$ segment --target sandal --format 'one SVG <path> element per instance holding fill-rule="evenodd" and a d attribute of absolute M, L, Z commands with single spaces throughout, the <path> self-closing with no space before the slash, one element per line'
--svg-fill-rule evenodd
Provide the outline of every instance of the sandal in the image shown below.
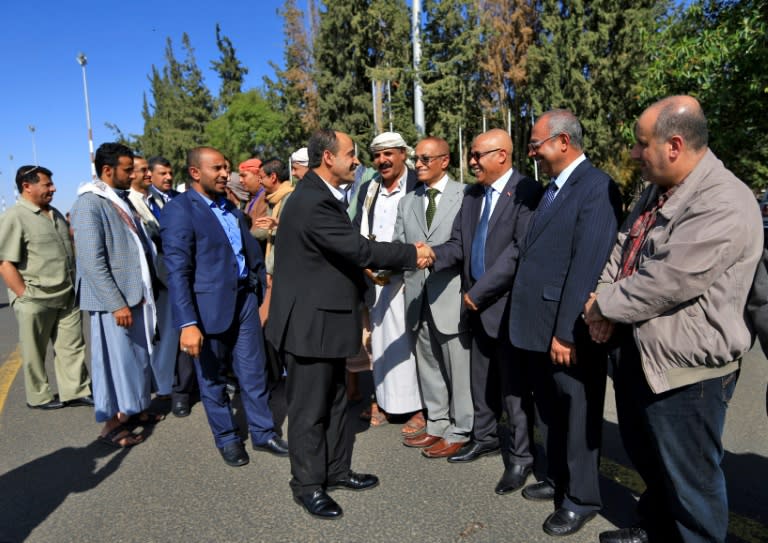
<path fill-rule="evenodd" d="M 153 411 L 144 411 L 137 414 L 131 415 L 126 423 L 127 425 L 138 426 L 142 426 L 153 425 L 165 419 L 165 414 L 152 412 Z"/>
<path fill-rule="evenodd" d="M 370 409 L 370 427 L 379 427 L 385 425 L 388 421 L 387 416 L 385 412 L 379 408 L 377 402 L 372 402 Z"/>
<path fill-rule="evenodd" d="M 418 411 L 405 423 L 401 429 L 401 433 L 403 437 L 411 437 L 416 436 L 422 433 L 426 430 L 426 422 L 422 411 Z"/>
<path fill-rule="evenodd" d="M 97 441 L 114 448 L 126 448 L 134 446 L 142 442 L 144 437 L 133 433 L 123 425 L 118 425 L 105 435 L 99 435 Z"/>

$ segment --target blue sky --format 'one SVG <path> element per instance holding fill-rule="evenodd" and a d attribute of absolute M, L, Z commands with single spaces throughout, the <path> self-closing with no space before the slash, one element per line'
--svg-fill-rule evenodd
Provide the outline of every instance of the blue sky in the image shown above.
<path fill-rule="evenodd" d="M 163 67 L 166 37 L 172 38 L 176 57 L 182 60 L 181 35 L 186 31 L 191 39 L 198 65 L 203 69 L 206 83 L 215 94 L 218 90 L 218 78 L 209 68 L 210 62 L 219 57 L 215 42 L 215 23 L 220 23 L 223 33 L 232 40 L 239 58 L 249 69 L 245 84 L 246 89 L 262 85 L 262 75 L 274 76 L 269 61 L 282 65 L 282 20 L 275 12 L 283 3 L 277 0 L 232 1 L 166 0 L 123 2 L 117 3 L 75 0 L 7 0 L 0 9 L 3 28 L 0 34 L 0 205 L 11 206 L 14 200 L 15 172 L 22 164 L 33 164 L 33 136 L 28 127 L 33 124 L 38 163 L 52 170 L 57 192 L 53 204 L 63 212 L 71 208 L 79 184 L 90 179 L 90 170 L 82 72 L 75 58 L 81 50 L 87 57 L 87 82 L 95 147 L 115 138 L 104 122 L 115 123 L 126 134 L 143 132 L 141 112 L 143 94 L 149 92 L 148 76 L 152 65 Z M 305 2 L 299 0 L 297 4 L 304 9 Z"/>

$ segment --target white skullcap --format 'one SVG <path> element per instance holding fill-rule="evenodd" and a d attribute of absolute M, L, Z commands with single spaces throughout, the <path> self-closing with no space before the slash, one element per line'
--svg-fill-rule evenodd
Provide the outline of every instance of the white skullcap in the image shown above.
<path fill-rule="evenodd" d="M 290 158 L 292 163 L 301 165 L 306 166 L 308 165 L 308 151 L 306 147 L 303 147 L 292 153 Z"/>
<path fill-rule="evenodd" d="M 374 138 L 370 146 L 370 151 L 374 152 L 386 149 L 399 148 L 405 148 L 407 154 L 409 155 L 413 154 L 413 149 L 407 145 L 402 136 L 396 132 L 384 132 Z"/>

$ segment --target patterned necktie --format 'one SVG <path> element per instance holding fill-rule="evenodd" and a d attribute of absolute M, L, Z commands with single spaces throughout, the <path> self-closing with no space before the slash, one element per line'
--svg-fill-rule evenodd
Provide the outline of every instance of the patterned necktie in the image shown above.
<path fill-rule="evenodd" d="M 528 229 L 528 235 L 532 231 L 536 221 L 541 215 L 553 202 L 558 191 L 559 190 L 553 179 L 548 185 L 530 222 Z"/>
<path fill-rule="evenodd" d="M 428 199 L 428 204 L 426 210 L 426 223 L 428 228 L 430 228 L 436 211 L 436 198 L 439 193 L 439 190 L 434 188 L 428 188 L 426 191 Z"/>
<path fill-rule="evenodd" d="M 472 278 L 476 281 L 484 274 L 485 270 L 484 264 L 485 254 L 485 246 L 492 202 L 493 188 L 486 188 L 483 211 L 474 237 L 472 242 L 471 253 L 470 270 Z"/>

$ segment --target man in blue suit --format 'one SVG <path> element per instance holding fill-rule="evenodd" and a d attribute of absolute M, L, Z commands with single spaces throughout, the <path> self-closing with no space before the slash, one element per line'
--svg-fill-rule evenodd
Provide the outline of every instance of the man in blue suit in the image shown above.
<path fill-rule="evenodd" d="M 525 361 L 532 376 L 535 403 L 546 431 L 547 479 L 524 488 L 523 497 L 536 500 L 555 500 L 556 510 L 544 521 L 543 530 L 550 535 L 568 535 L 576 532 L 601 509 L 601 501 L 598 482 L 598 469 L 607 358 L 606 351 L 591 341 L 580 312 L 595 285 L 615 239 L 621 207 L 619 190 L 608 175 L 595 167 L 586 158 L 582 149 L 582 128 L 577 118 L 567 110 L 553 110 L 541 116 L 532 129 L 529 156 L 535 159 L 551 180 L 532 219 L 525 241 L 521 245 L 517 271 L 509 302 L 509 335 L 517 358 Z"/>
<path fill-rule="evenodd" d="M 223 375 L 230 357 L 233 370 L 239 381 L 244 409 L 254 447 L 281 456 L 288 456 L 287 444 L 276 435 L 271 411 L 268 404 L 264 346 L 258 310 L 265 283 L 265 270 L 260 248 L 250 234 L 243 215 L 224 196 L 229 171 L 223 155 L 214 148 L 200 147 L 188 151 L 187 160 L 191 189 L 167 203 L 162 214 L 161 231 L 175 326 L 181 328 L 180 347 L 195 360 L 202 402 L 218 448 L 225 462 L 234 467 L 247 464 L 249 460 L 242 443 L 232 412 Z"/>

